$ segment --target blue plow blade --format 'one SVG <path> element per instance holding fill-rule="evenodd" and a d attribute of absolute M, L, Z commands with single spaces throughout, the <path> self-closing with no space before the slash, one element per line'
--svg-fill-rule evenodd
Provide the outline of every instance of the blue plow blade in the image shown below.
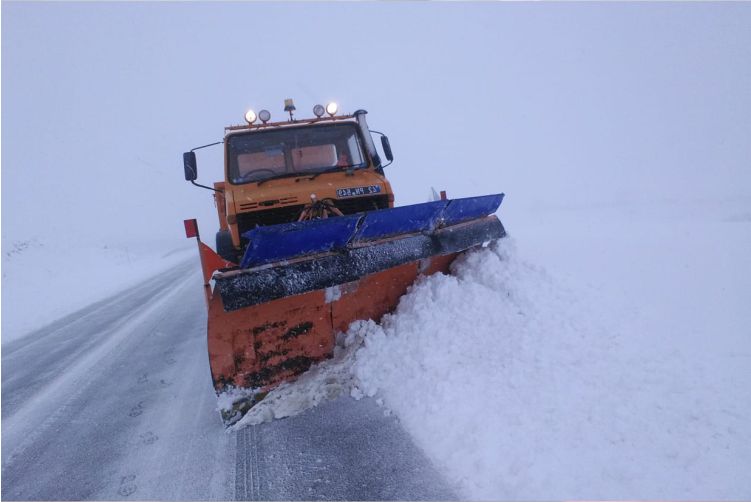
<path fill-rule="evenodd" d="M 404 234 L 431 233 L 437 229 L 484 217 L 494 213 L 503 201 L 504 193 L 484 196 L 437 201 L 330 218 L 258 227 L 242 234 L 250 243 L 240 264 L 240 268 L 248 268 L 309 255 L 339 250 L 355 244 L 362 244 Z"/>

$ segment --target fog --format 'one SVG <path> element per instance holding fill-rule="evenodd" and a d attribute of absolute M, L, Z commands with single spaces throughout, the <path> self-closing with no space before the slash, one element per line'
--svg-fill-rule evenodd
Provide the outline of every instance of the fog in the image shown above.
<path fill-rule="evenodd" d="M 183 181 L 181 152 L 222 138 L 224 126 L 241 123 L 247 107 L 270 109 L 274 118 L 283 119 L 283 99 L 295 98 L 297 117 L 310 117 L 313 104 L 336 100 L 344 113 L 366 108 L 371 128 L 389 134 L 397 161 L 387 169 L 400 205 L 427 200 L 431 186 L 457 197 L 505 191 L 504 221 L 512 232 L 527 212 L 543 208 L 680 200 L 695 202 L 751 196 L 751 5 L 746 3 L 289 3 L 2 3 L 2 245 L 34 237 L 51 243 L 101 239 L 117 242 L 183 239 L 181 219 L 198 216 L 205 234 L 217 228 L 210 193 Z M 221 147 L 199 151 L 199 182 L 206 184 L 222 179 Z"/>
<path fill-rule="evenodd" d="M 456 197 L 506 192 L 499 215 L 510 237 L 456 261 L 452 274 L 419 279 L 384 322 L 353 323 L 344 341 L 363 343 L 354 372 L 335 370 L 386 407 L 436 466 L 471 499 L 659 499 L 747 499 L 751 449 L 748 377 L 751 269 L 751 2 L 516 3 L 484 2 L 199 3 L 195 2 L 27 3 L 3 1 L 2 12 L 2 336 L 8 368 L 33 360 L 25 374 L 3 375 L 3 433 L 12 454 L 3 456 L 4 499 L 27 498 L 28 493 L 83 493 L 80 497 L 107 500 L 135 493 L 137 498 L 227 499 L 226 491 L 261 486 L 256 479 L 241 488 L 221 458 L 245 463 L 245 475 L 258 470 L 217 441 L 192 464 L 208 467 L 176 491 L 157 465 L 175 465 L 175 444 L 186 459 L 212 438 L 209 428 L 191 441 L 208 395 L 184 377 L 206 372 L 203 340 L 204 318 L 196 245 L 184 237 L 182 219 L 198 217 L 204 239 L 212 245 L 217 223 L 211 193 L 183 180 L 182 152 L 223 139 L 224 126 L 242 123 L 246 108 L 269 109 L 276 120 L 284 119 L 283 99 L 294 98 L 298 118 L 311 117 L 313 105 L 336 100 L 344 113 L 366 108 L 370 127 L 388 134 L 397 160 L 386 169 L 400 205 L 426 201 L 434 187 Z M 208 185 L 223 178 L 221 147 L 198 151 L 199 182 Z M 82 438 L 98 447 L 97 471 L 75 456 Z M 296 402 L 307 405 L 331 389 L 330 373 Z M 111 375 L 140 374 L 146 368 L 153 385 Z M 160 442 L 148 447 L 134 436 L 145 430 Z M 95 428 L 75 417 L 103 417 Z M 328 466 L 315 463 L 318 486 Z M 56 459 L 50 472 L 38 456 Z M 135 402 L 137 414 L 123 414 Z"/>

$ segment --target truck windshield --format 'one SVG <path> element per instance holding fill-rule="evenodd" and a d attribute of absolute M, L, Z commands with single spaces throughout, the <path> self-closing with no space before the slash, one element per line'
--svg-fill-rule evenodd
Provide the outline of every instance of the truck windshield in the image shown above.
<path fill-rule="evenodd" d="M 357 168 L 367 166 L 355 124 L 347 123 L 289 128 L 285 128 L 234 135 L 228 138 L 228 178 L 232 184 L 238 184 L 261 181 L 267 179 L 298 174 L 313 174 L 337 168 Z"/>

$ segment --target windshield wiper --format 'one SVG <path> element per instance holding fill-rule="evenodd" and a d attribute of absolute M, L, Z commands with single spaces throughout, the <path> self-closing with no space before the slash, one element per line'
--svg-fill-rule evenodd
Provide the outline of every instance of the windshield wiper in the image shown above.
<path fill-rule="evenodd" d="M 352 168 L 357 167 L 356 165 L 347 165 L 343 166 L 337 166 L 320 171 L 314 174 L 308 178 L 305 179 L 309 180 L 313 180 L 320 175 L 326 173 L 338 171 L 348 170 Z"/>
<path fill-rule="evenodd" d="M 358 165 L 348 165 L 344 166 L 336 166 L 329 168 L 323 170 L 315 173 L 309 177 L 301 176 L 301 173 L 286 173 L 276 176 L 274 176 L 257 181 L 257 187 L 264 183 L 268 181 L 278 179 L 297 176 L 298 178 L 296 181 L 302 180 L 300 179 L 312 180 L 322 174 L 339 171 L 348 170 L 352 168 L 358 167 Z"/>
<path fill-rule="evenodd" d="M 266 178 L 257 182 L 257 186 L 259 186 L 264 183 L 271 180 L 284 178 L 291 177 L 299 176 L 300 173 L 285 173 L 283 174 Z"/>

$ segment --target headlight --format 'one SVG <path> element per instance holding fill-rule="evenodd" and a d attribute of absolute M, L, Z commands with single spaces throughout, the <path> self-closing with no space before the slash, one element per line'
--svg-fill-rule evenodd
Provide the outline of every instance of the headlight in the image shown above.
<path fill-rule="evenodd" d="M 259 116 L 260 120 L 264 123 L 268 122 L 270 120 L 271 116 L 269 111 L 264 109 L 259 112 Z"/>
<path fill-rule="evenodd" d="M 248 124 L 252 124 L 256 121 L 257 117 L 255 112 L 251 109 L 250 109 L 246 112 L 245 117 L 245 119 Z"/>
<path fill-rule="evenodd" d="M 325 109 L 322 105 L 318 104 L 314 106 L 313 111 L 313 112 L 315 116 L 320 118 L 325 113 Z"/>
<path fill-rule="evenodd" d="M 326 108 L 326 112 L 330 115 L 332 116 L 336 114 L 338 110 L 338 106 L 336 102 L 331 102 L 327 104 Z"/>

